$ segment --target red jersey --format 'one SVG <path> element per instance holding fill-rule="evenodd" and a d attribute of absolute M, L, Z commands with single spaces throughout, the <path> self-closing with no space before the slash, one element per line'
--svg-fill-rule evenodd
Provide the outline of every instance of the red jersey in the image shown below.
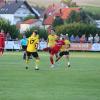
<path fill-rule="evenodd" d="M 5 44 L 5 39 L 3 34 L 0 34 L 0 48 L 4 48 Z"/>
<path fill-rule="evenodd" d="M 52 46 L 51 53 L 53 55 L 59 52 L 59 51 L 63 44 L 64 46 L 64 43 L 65 45 L 64 40 L 57 40 L 55 46 L 53 48 Z"/>

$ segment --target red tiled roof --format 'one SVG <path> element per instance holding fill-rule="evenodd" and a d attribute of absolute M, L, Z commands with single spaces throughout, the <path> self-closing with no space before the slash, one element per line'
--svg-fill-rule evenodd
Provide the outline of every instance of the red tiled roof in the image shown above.
<path fill-rule="evenodd" d="M 30 25 L 36 22 L 38 20 L 36 19 L 30 19 L 23 22 L 15 24 L 17 25 L 15 26 L 19 29 L 21 24 L 30 24 Z"/>
<path fill-rule="evenodd" d="M 54 20 L 54 16 L 50 16 L 46 18 L 43 23 L 45 25 L 52 25 L 52 24 Z"/>
<path fill-rule="evenodd" d="M 66 18 L 67 20 L 69 16 L 72 11 L 80 11 L 80 8 L 65 8 L 61 9 L 62 14 L 61 17 L 61 18 L 65 20 Z"/>
<path fill-rule="evenodd" d="M 56 12 L 46 18 L 44 22 L 45 25 L 52 25 L 53 21 L 54 21 L 54 17 L 59 16 L 63 19 L 63 20 L 68 19 L 69 16 L 72 11 L 80 11 L 80 8 L 63 8 L 59 10 L 57 11 L 59 12 Z"/>
<path fill-rule="evenodd" d="M 24 24 L 32 24 L 36 22 L 38 20 L 36 19 L 31 19 L 27 20 L 21 23 Z"/>

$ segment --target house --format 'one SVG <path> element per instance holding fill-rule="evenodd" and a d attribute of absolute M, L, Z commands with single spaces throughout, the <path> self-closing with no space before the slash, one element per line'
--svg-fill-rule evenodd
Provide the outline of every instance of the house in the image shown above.
<path fill-rule="evenodd" d="M 65 20 L 69 18 L 70 14 L 72 11 L 76 11 L 79 12 L 80 10 L 80 8 L 70 8 L 66 5 L 61 3 L 62 4 L 57 5 L 57 4 L 54 5 L 53 3 L 53 5 L 48 7 L 46 11 L 45 10 L 44 15 L 47 17 L 43 19 L 45 20 L 44 21 L 43 24 L 47 27 L 51 26 L 57 16 L 61 17 L 64 21 Z"/>
<path fill-rule="evenodd" d="M 16 25 L 18 29 L 19 28 L 20 29 L 20 33 L 22 33 L 28 29 L 31 29 L 29 28 L 34 27 L 43 28 L 42 21 L 39 19 L 31 19 L 24 21 L 21 23 Z"/>
<path fill-rule="evenodd" d="M 95 20 L 97 28 L 100 28 L 100 20 Z"/>
<path fill-rule="evenodd" d="M 34 17 L 38 19 L 40 15 L 39 15 L 38 11 L 37 11 L 30 6 L 26 1 L 16 1 L 18 0 L 11 2 L 5 2 L 5 5 L 4 6 L 0 8 L 0 17 L 4 18 L 10 21 L 12 23 L 10 24 L 15 24 L 19 22 L 25 18 L 26 16 L 31 15 L 36 16 Z"/>

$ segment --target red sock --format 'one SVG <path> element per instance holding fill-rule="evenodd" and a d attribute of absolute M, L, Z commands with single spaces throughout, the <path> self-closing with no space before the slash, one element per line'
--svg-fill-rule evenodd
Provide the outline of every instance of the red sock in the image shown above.
<path fill-rule="evenodd" d="M 50 60 L 51 64 L 55 64 L 54 63 L 53 57 L 50 57 Z"/>

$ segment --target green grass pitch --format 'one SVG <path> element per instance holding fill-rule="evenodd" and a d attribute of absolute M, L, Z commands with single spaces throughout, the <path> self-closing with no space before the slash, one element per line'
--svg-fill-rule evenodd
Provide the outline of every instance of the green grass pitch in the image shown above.
<path fill-rule="evenodd" d="M 12 52 L 14 53 L 9 52 L 5 52 L 3 56 L 1 57 L 0 58 L 0 100 L 100 100 L 100 53 L 82 52 L 71 52 L 71 60 L 70 58 L 71 64 L 71 68 L 67 68 L 64 58 L 57 64 L 55 68 L 50 68 L 49 58 L 49 54 L 47 53 L 39 53 L 41 59 L 40 62 L 40 70 L 36 71 L 34 69 L 34 60 L 31 60 L 29 65 L 29 69 L 27 71 L 25 68 L 26 64 L 23 62 L 22 57 L 22 53 L 20 52 Z M 67 69 L 65 70 L 66 67 Z"/>

